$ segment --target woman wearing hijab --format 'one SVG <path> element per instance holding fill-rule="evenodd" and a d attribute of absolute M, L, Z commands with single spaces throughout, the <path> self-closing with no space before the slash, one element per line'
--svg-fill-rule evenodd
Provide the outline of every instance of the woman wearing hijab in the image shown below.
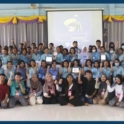
<path fill-rule="evenodd" d="M 43 104 L 56 104 L 57 103 L 57 99 L 56 88 L 58 91 L 58 85 L 56 84 L 55 86 L 54 81 L 51 74 L 49 73 L 46 74 L 45 83 L 43 87 Z"/>
<path fill-rule="evenodd" d="M 115 91 L 115 97 L 111 100 L 109 101 L 109 105 L 112 106 L 118 106 L 122 108 L 124 108 L 124 84 L 122 82 L 122 75 L 120 75 L 118 74 L 115 79 L 115 85 L 114 83 L 112 87 L 110 86 L 110 82 L 108 81 L 106 81 L 107 85 L 107 88 L 108 92 L 112 92 Z"/>
<path fill-rule="evenodd" d="M 87 48 L 85 46 L 80 54 L 78 54 L 78 58 L 80 61 L 80 63 L 83 67 L 85 64 L 86 60 L 90 58 L 90 54 L 87 52 Z"/>
<path fill-rule="evenodd" d="M 65 105 L 74 106 L 82 106 L 84 104 L 81 100 L 79 93 L 80 93 L 78 88 L 77 84 L 73 82 L 74 79 L 72 75 L 70 73 L 67 77 L 67 81 L 65 87 L 61 87 L 64 88 L 64 94 L 59 97 L 58 100 L 58 101 L 61 106 Z"/>
<path fill-rule="evenodd" d="M 106 103 L 106 99 L 108 94 L 106 81 L 107 79 L 106 75 L 102 75 L 101 77 L 101 81 L 99 82 L 97 77 L 96 79 L 96 86 L 98 90 L 98 94 L 97 97 L 94 98 L 94 104 L 105 105 Z"/>
<path fill-rule="evenodd" d="M 40 83 L 36 74 L 35 74 L 33 75 L 32 76 L 30 80 L 28 75 L 27 78 L 28 76 L 27 83 L 27 87 L 30 88 L 29 97 L 29 104 L 32 105 L 38 104 L 42 104 L 43 101 L 41 96 L 42 92 L 42 88 L 41 81 Z"/>

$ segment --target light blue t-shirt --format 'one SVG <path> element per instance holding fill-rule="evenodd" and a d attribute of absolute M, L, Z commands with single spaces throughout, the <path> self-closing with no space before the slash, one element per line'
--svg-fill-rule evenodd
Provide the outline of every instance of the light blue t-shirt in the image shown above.
<path fill-rule="evenodd" d="M 36 61 L 40 61 L 41 56 L 42 55 L 38 54 L 33 53 L 32 55 L 32 59 L 34 59 Z"/>
<path fill-rule="evenodd" d="M 97 61 L 95 60 L 100 60 L 100 54 L 97 52 L 92 52 L 91 55 L 93 62 Z"/>
<path fill-rule="evenodd" d="M 40 61 L 45 60 L 46 60 L 46 57 L 53 57 L 53 55 L 51 54 L 42 54 L 40 60 Z"/>
<path fill-rule="evenodd" d="M 121 66 L 118 67 L 114 66 L 113 69 L 113 75 L 115 78 L 117 74 L 119 74 L 123 76 L 124 74 L 124 68 Z"/>
<path fill-rule="evenodd" d="M 68 62 L 69 60 L 69 55 L 63 55 L 63 61 L 67 60 Z"/>
<path fill-rule="evenodd" d="M 1 57 L 2 65 L 6 65 L 9 60 L 10 62 L 10 56 L 8 55 L 4 56 L 3 54 Z"/>
<path fill-rule="evenodd" d="M 63 55 L 60 53 L 56 55 L 56 62 L 60 63 L 63 62 Z"/>
<path fill-rule="evenodd" d="M 114 61 L 117 57 L 117 54 L 113 54 L 109 53 L 109 61 L 113 61 L 114 63 Z"/>
<path fill-rule="evenodd" d="M 32 75 L 36 74 L 35 73 L 35 69 L 31 67 L 28 69 L 29 76 L 30 75 L 32 78 Z"/>
<path fill-rule="evenodd" d="M 105 76 L 109 79 L 110 76 L 112 75 L 111 70 L 108 66 L 108 68 L 104 68 L 103 66 L 102 71 L 102 72 L 101 76 L 102 74 L 107 75 Z"/>
<path fill-rule="evenodd" d="M 47 69 L 45 67 L 45 69 L 41 67 L 39 68 L 38 69 L 38 77 L 42 79 L 45 79 L 46 71 Z"/>
<path fill-rule="evenodd" d="M 70 62 L 72 62 L 79 57 L 75 54 L 73 54 L 68 58 L 70 58 Z"/>
<path fill-rule="evenodd" d="M 100 76 L 100 69 L 98 68 L 93 67 L 91 70 L 91 71 L 93 74 L 93 78 L 99 78 Z"/>
<path fill-rule="evenodd" d="M 68 68 L 62 67 L 62 78 L 66 78 L 69 73 L 68 72 Z"/>
<path fill-rule="evenodd" d="M 18 56 L 16 59 L 16 55 L 12 54 L 11 53 L 12 61 L 13 66 L 14 65 L 18 65 Z"/>
<path fill-rule="evenodd" d="M 28 55 L 25 56 L 21 54 L 20 56 L 19 54 L 19 60 L 23 60 L 25 63 L 29 64 L 30 63 L 30 59 Z"/>
<path fill-rule="evenodd" d="M 4 70 L 1 66 L 0 70 L 0 74 L 4 74 Z"/>
<path fill-rule="evenodd" d="M 54 68 L 56 69 L 51 68 L 50 67 L 49 72 L 52 76 L 54 80 L 58 80 L 59 78 L 59 68 Z"/>

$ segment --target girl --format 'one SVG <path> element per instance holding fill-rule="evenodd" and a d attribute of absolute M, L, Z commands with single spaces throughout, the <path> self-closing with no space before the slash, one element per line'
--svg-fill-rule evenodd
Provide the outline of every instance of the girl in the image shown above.
<path fill-rule="evenodd" d="M 67 80 L 65 88 L 64 86 L 65 90 L 64 96 L 60 96 L 58 99 L 58 101 L 61 106 L 65 105 L 74 106 L 82 106 L 84 104 L 81 100 L 80 96 L 79 95 L 79 91 L 78 86 L 74 83 L 74 79 L 72 75 L 70 73 L 67 77 Z"/>
<path fill-rule="evenodd" d="M 96 60 L 100 60 L 100 56 L 98 52 L 97 53 L 97 49 L 96 46 L 92 46 L 92 54 L 91 52 L 92 61 L 95 62 Z"/>
<path fill-rule="evenodd" d="M 94 80 L 95 79 L 100 77 L 100 65 L 99 61 L 95 61 L 94 64 L 94 68 L 93 66 L 91 70 L 93 74 L 93 76 Z"/>
<path fill-rule="evenodd" d="M 61 67 L 59 73 L 60 74 L 62 79 L 65 81 L 68 74 L 71 73 L 70 65 L 68 61 L 66 60 L 65 60 L 62 65 L 62 69 Z"/>
<path fill-rule="evenodd" d="M 115 91 L 115 97 L 111 100 L 109 101 L 109 105 L 112 106 L 118 106 L 122 108 L 124 108 L 124 85 L 122 83 L 122 76 L 121 75 L 117 75 L 115 79 L 116 84 L 115 82 L 114 86 L 112 86 L 111 88 L 110 83 L 109 81 L 106 81 L 107 85 L 107 88 L 108 92 L 112 92 Z"/>
<path fill-rule="evenodd" d="M 3 54 L 1 57 L 1 59 L 3 67 L 7 64 L 8 61 L 10 61 L 10 55 L 9 57 L 8 52 L 6 48 L 4 48 L 2 52 Z"/>
<path fill-rule="evenodd" d="M 68 49 L 66 48 L 64 48 L 63 51 L 63 61 L 67 60 L 68 62 L 69 60 Z"/>
<path fill-rule="evenodd" d="M 28 72 L 26 73 L 28 73 L 31 78 L 33 76 L 31 75 L 37 74 L 37 70 L 38 66 L 37 66 L 35 61 L 32 59 L 30 62 L 30 67 L 28 68 Z"/>
<path fill-rule="evenodd" d="M 52 63 L 52 65 L 51 69 L 48 65 L 47 72 L 49 72 L 52 76 L 53 80 L 58 80 L 59 78 L 59 68 L 56 67 L 56 63 L 57 64 L 55 60 L 53 60 Z"/>
<path fill-rule="evenodd" d="M 41 55 L 39 54 L 38 53 L 38 48 L 36 47 L 35 46 L 34 51 L 32 55 L 32 59 L 34 59 L 36 61 L 40 61 L 40 59 Z"/>
<path fill-rule="evenodd" d="M 94 98 L 94 104 L 105 105 L 107 101 L 106 100 L 108 94 L 106 81 L 107 79 L 106 75 L 103 74 L 101 77 L 101 81 L 99 82 L 98 83 L 98 78 L 96 78 L 96 89 L 98 89 L 98 93 L 97 97 Z"/>
<path fill-rule="evenodd" d="M 54 84 L 54 80 L 52 79 L 52 75 L 49 73 L 46 74 L 45 83 L 43 87 L 43 104 L 56 104 L 57 102 L 56 90 L 56 86 Z"/>
<path fill-rule="evenodd" d="M 74 47 L 71 47 L 70 49 L 70 53 L 69 56 L 71 64 L 76 58 L 77 60 L 77 55 Z"/>
<path fill-rule="evenodd" d="M 42 83 L 42 87 L 44 85 L 45 81 L 45 77 L 47 69 L 47 64 L 45 60 L 42 60 L 41 65 L 38 69 L 38 77 L 40 81 Z"/>
<path fill-rule="evenodd" d="M 78 77 L 78 73 L 80 72 L 77 73 L 73 72 L 73 69 L 74 68 L 79 68 L 79 70 L 81 69 L 79 64 L 79 61 L 76 59 L 75 59 L 72 66 L 73 67 L 71 70 L 72 71 L 72 75 L 74 78 L 75 82 L 77 82 Z M 81 71 L 82 71 L 83 70 L 81 70 Z"/>
<path fill-rule="evenodd" d="M 110 42 L 109 45 L 109 49 L 107 51 L 108 54 L 110 54 L 110 49 L 113 48 L 116 53 L 115 46 L 116 45 L 112 42 Z"/>
<path fill-rule="evenodd" d="M 122 75 L 123 80 L 124 78 L 124 70 L 122 66 L 120 65 L 120 61 L 117 59 L 115 59 L 114 63 L 115 61 L 114 65 L 115 65 L 113 68 L 113 63 L 111 61 L 110 65 L 111 63 L 111 71 L 113 74 L 113 81 L 115 81 L 116 74 L 117 76 L 118 74 Z"/>
<path fill-rule="evenodd" d="M 10 75 L 11 71 L 12 73 L 12 80 L 14 80 L 14 77 L 16 72 L 16 68 L 13 66 L 11 61 L 8 61 L 5 69 L 4 72 L 7 78 L 7 81 L 9 79 Z"/>
<path fill-rule="evenodd" d="M 27 52 L 25 48 L 23 48 L 22 53 L 23 54 L 19 55 L 19 60 L 23 60 L 26 64 L 29 64 L 30 63 L 30 59 L 28 55 L 27 56 Z"/>
<path fill-rule="evenodd" d="M 121 65 L 124 69 L 124 56 L 123 49 L 121 47 L 118 51 L 118 58 L 121 63 Z"/>
<path fill-rule="evenodd" d="M 22 79 L 24 81 L 26 81 L 26 69 L 24 61 L 19 61 L 17 68 L 17 70 L 16 71 L 20 73 L 21 73 Z"/>
<path fill-rule="evenodd" d="M 61 52 L 59 45 L 58 47 L 56 47 L 57 56 L 56 54 L 55 59 L 57 63 L 57 64 L 61 64 L 63 60 L 63 56 Z"/>
<path fill-rule="evenodd" d="M 107 79 L 111 80 L 111 75 L 112 75 L 110 67 L 109 60 L 108 62 L 107 60 L 103 62 L 103 68 L 102 66 L 102 62 L 100 65 L 100 74 L 102 75 L 106 75 Z"/>
<path fill-rule="evenodd" d="M 80 63 L 83 67 L 85 64 L 86 60 L 90 58 L 90 54 L 87 52 L 87 48 L 85 46 L 82 51 L 78 56 L 79 61 L 80 59 Z"/>
<path fill-rule="evenodd" d="M 115 51 L 114 47 L 110 47 L 109 56 L 109 60 L 113 62 L 114 62 L 114 61 L 117 57 L 117 55 Z"/>
<path fill-rule="evenodd" d="M 91 70 L 92 68 L 92 61 L 89 59 L 87 59 L 85 63 L 84 72 L 84 74 L 87 70 Z"/>
<path fill-rule="evenodd" d="M 16 66 L 18 65 L 18 59 L 17 48 L 13 48 L 12 53 L 10 56 L 11 61 L 12 59 L 12 64 Z"/>
<path fill-rule="evenodd" d="M 100 58 L 101 56 L 101 55 L 105 55 L 107 57 L 104 59 L 109 60 L 110 60 L 109 55 L 106 51 L 104 47 L 101 47 L 101 51 Z M 101 61 L 105 61 L 103 60 L 101 59 Z"/>
<path fill-rule="evenodd" d="M 4 69 L 2 67 L 2 61 L 0 59 L 0 74 L 4 74 Z"/>
<path fill-rule="evenodd" d="M 42 89 L 41 81 L 40 83 L 36 74 L 33 75 L 32 75 L 31 79 L 28 78 L 30 78 L 27 74 L 28 79 L 27 80 L 27 87 L 30 88 L 29 97 L 29 104 L 32 105 L 38 104 L 42 104 L 43 101 L 41 97 Z"/>

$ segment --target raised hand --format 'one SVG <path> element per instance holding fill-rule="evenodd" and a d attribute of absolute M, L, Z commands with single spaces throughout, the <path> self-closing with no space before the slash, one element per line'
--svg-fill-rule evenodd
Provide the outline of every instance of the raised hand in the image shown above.
<path fill-rule="evenodd" d="M 113 64 L 112 60 L 110 63 L 111 67 Z"/>
<path fill-rule="evenodd" d="M 55 85 L 58 83 L 56 79 L 54 82 Z"/>
<path fill-rule="evenodd" d="M 63 80 L 64 79 L 59 79 L 59 84 L 62 84 Z"/>
<path fill-rule="evenodd" d="M 106 82 L 107 85 L 110 85 L 110 83 L 108 79 Z"/>
<path fill-rule="evenodd" d="M 97 84 L 99 80 L 97 76 L 96 80 Z"/>

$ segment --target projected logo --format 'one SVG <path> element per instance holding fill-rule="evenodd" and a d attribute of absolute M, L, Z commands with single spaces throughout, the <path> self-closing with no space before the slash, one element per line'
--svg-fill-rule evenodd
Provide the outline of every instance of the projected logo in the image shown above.
<path fill-rule="evenodd" d="M 77 31 L 78 32 L 82 32 L 82 27 L 81 23 L 74 18 L 70 18 L 72 19 L 67 19 L 64 23 L 65 26 L 67 26 L 69 32 L 73 32 Z"/>

